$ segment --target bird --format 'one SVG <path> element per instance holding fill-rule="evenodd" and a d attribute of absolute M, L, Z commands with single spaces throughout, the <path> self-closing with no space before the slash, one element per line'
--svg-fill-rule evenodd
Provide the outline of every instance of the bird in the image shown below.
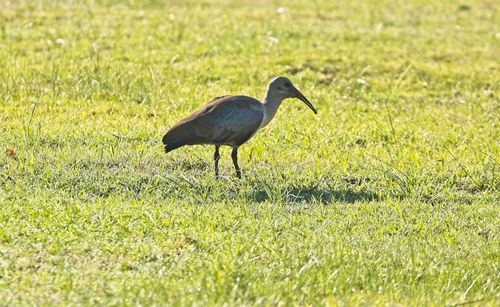
<path fill-rule="evenodd" d="M 307 98 L 296 88 L 288 78 L 280 76 L 273 79 L 269 84 L 263 101 L 247 96 L 235 96 L 229 95 L 216 97 L 194 112 L 173 125 L 162 138 L 165 152 L 167 153 L 186 145 L 215 145 L 215 151 L 213 156 L 214 162 L 215 178 L 219 180 L 219 163 L 220 157 L 219 148 L 224 145 L 232 147 L 231 155 L 237 178 L 242 178 L 241 170 L 238 164 L 238 151 L 239 147 L 253 137 L 257 131 L 268 125 L 275 115 L 283 100 L 289 98 L 297 98 L 302 101 L 317 115 L 317 111 Z"/>

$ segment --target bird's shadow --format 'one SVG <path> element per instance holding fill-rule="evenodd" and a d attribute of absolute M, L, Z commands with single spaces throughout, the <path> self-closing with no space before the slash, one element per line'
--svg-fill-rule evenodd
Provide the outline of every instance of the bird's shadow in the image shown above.
<path fill-rule="evenodd" d="M 350 204 L 358 202 L 368 202 L 377 201 L 381 198 L 376 193 L 365 190 L 356 190 L 351 188 L 339 189 L 320 189 L 312 187 L 293 187 L 281 190 L 279 196 L 284 203 L 304 203 L 316 201 L 323 204 L 340 203 Z M 276 199 L 276 195 L 274 195 L 267 190 L 258 190 L 253 193 L 252 198 L 257 202 L 272 201 Z"/>

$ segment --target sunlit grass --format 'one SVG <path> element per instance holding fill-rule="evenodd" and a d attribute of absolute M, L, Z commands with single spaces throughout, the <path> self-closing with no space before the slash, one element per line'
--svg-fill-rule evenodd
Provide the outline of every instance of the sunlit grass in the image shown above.
<path fill-rule="evenodd" d="M 0 301 L 4 304 L 231 304 L 357 304 L 450 305 L 474 302 L 481 305 L 499 305 L 499 146 L 498 57 L 499 35 L 498 8 L 493 1 L 469 1 L 467 5 L 450 1 L 237 1 L 0 1 Z M 316 117 L 299 101 L 285 100 L 273 122 L 239 150 L 244 179 L 235 180 L 229 149 L 221 149 L 221 181 L 213 178 L 212 147 L 193 146 L 164 155 L 160 141 L 169 126 L 212 97 L 227 94 L 243 94 L 263 98 L 267 83 L 276 75 L 288 76 L 320 111 Z"/>

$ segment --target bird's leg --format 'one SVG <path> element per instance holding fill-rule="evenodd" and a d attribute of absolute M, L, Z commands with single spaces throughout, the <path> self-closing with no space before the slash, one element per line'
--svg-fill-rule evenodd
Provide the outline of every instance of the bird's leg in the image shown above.
<path fill-rule="evenodd" d="M 219 177 L 219 158 L 220 160 L 219 147 L 221 146 L 216 145 L 215 148 L 214 158 L 215 170 L 215 178 L 218 179 Z"/>
<path fill-rule="evenodd" d="M 232 157 L 233 162 L 236 172 L 236 177 L 239 179 L 241 179 L 241 171 L 238 165 L 238 161 L 237 154 L 238 147 L 234 147 L 232 151 L 231 157 Z"/>

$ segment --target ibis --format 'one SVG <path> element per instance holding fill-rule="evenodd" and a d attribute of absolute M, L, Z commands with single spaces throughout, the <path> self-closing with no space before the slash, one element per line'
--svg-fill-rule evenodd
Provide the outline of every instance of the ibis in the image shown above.
<path fill-rule="evenodd" d="M 219 179 L 219 161 L 220 157 L 219 150 L 220 146 L 224 145 L 232 147 L 232 158 L 237 178 L 241 178 L 241 172 L 238 162 L 238 148 L 247 141 L 260 129 L 268 125 L 276 113 L 283 100 L 289 98 L 297 98 L 302 101 L 317 115 L 316 110 L 306 97 L 294 86 L 290 80 L 284 77 L 277 77 L 269 83 L 265 97 L 262 102 L 257 99 L 246 96 L 224 96 L 216 97 L 194 112 L 172 126 L 163 137 L 162 141 L 166 153 L 186 145 L 209 144 L 215 146 L 214 158 L 215 170 L 215 177 Z"/>

